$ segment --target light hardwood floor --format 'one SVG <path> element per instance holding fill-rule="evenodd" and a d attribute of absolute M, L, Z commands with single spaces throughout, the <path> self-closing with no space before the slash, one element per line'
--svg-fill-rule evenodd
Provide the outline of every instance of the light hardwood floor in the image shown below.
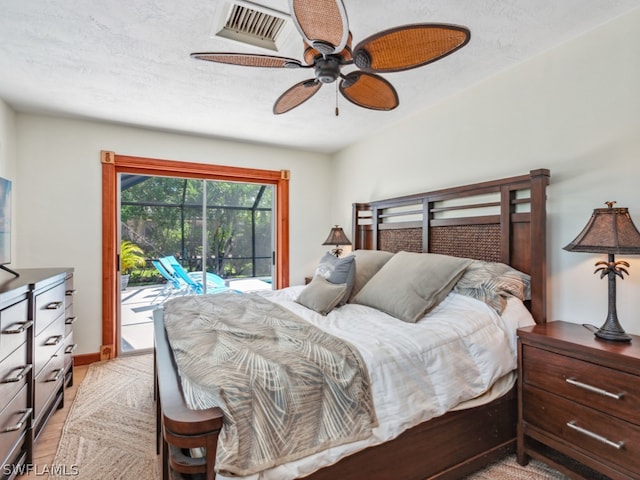
<path fill-rule="evenodd" d="M 42 469 L 52 465 L 62 433 L 62 428 L 75 398 L 78 388 L 85 376 L 88 369 L 88 365 L 83 366 L 74 366 L 74 378 L 73 385 L 65 390 L 64 402 L 64 406 L 53 414 L 41 433 L 35 445 L 33 463 L 35 468 L 34 472 L 17 477 L 18 479 L 37 478 L 43 478 L 43 475 L 36 475 L 37 471 L 42 472 Z"/>

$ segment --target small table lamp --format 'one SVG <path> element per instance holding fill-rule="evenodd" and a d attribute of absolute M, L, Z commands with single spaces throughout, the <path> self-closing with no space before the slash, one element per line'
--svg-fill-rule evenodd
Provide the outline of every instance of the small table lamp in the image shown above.
<path fill-rule="evenodd" d="M 635 255 L 640 255 L 640 234 L 633 223 L 627 208 L 614 208 L 613 205 L 617 202 L 605 202 L 608 208 L 595 209 L 589 221 L 580 234 L 570 243 L 563 248 L 568 251 L 608 254 L 608 261 L 599 261 L 594 265 L 597 267 L 594 273 L 600 272 L 600 279 L 608 275 L 608 315 L 606 321 L 595 334 L 598 338 L 616 341 L 631 341 L 631 337 L 625 333 L 618 320 L 616 309 L 616 275 L 623 279 L 623 274 L 629 274 L 627 270 L 629 263 L 625 261 L 615 261 L 614 254 Z"/>
<path fill-rule="evenodd" d="M 328 237 L 322 245 L 335 245 L 336 247 L 330 252 L 337 257 L 341 256 L 343 249 L 340 247 L 343 245 L 351 245 L 351 243 L 345 234 L 342 228 L 337 225 L 331 229 Z"/>

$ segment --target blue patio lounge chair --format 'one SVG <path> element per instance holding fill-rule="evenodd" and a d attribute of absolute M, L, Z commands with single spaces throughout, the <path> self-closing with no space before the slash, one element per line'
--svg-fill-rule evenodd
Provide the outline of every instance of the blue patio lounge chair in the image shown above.
<path fill-rule="evenodd" d="M 166 256 L 159 259 L 162 266 L 172 275 L 186 284 L 188 293 L 199 294 L 204 293 L 204 286 L 202 280 L 202 272 L 187 272 L 174 256 Z M 229 289 L 222 278 L 212 273 L 207 272 L 205 277 L 207 283 L 206 287 L 207 293 L 218 293 Z"/>
<path fill-rule="evenodd" d="M 182 294 L 186 293 L 186 285 L 180 282 L 180 280 L 169 272 L 162 264 L 159 260 L 152 260 L 153 265 L 166 280 L 165 286 L 154 298 L 151 303 L 155 303 L 160 298 L 165 301 L 172 296 L 178 294 Z"/>

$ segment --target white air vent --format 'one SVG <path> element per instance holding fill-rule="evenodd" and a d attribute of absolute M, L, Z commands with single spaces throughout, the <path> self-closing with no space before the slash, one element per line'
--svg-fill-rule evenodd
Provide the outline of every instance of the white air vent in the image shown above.
<path fill-rule="evenodd" d="M 284 13 L 270 9 L 253 3 L 240 1 L 222 2 L 223 9 L 214 25 L 214 35 L 220 37 L 279 52 L 282 42 L 286 40 L 293 26 L 290 16 Z"/>

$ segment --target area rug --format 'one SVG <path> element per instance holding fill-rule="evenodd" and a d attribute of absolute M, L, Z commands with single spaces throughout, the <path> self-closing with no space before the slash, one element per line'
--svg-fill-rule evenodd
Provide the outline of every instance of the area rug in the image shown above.
<path fill-rule="evenodd" d="M 156 480 L 160 478 L 159 461 L 155 448 L 155 408 L 153 398 L 153 356 L 149 354 L 119 358 L 90 365 L 77 393 L 62 431 L 62 435 L 53 465 L 66 466 L 66 476 L 54 476 L 50 478 L 69 478 L 68 472 L 78 471 L 72 478 L 80 480 L 124 479 L 147 480 Z"/>
<path fill-rule="evenodd" d="M 156 480 L 161 478 L 158 457 L 155 451 L 155 406 L 153 400 L 153 355 L 141 355 L 119 358 L 114 360 L 92 364 L 80 386 L 63 428 L 61 440 L 53 463 L 58 466 L 65 466 L 66 476 L 50 476 L 57 479 L 69 479 L 68 472 L 74 472 L 73 478 L 80 480 Z M 568 478 L 534 459 L 525 467 L 518 465 L 514 456 L 510 456 L 470 476 L 466 480 L 554 480 Z"/>

